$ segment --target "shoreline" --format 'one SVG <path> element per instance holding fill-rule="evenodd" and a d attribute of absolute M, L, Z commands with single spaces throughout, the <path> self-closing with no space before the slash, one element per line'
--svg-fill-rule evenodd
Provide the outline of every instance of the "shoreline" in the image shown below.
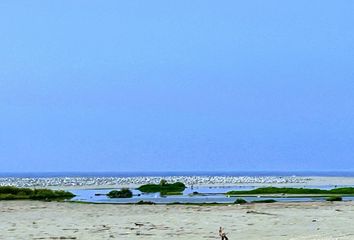
<path fill-rule="evenodd" d="M 196 188 L 201 187 L 214 187 L 225 188 L 234 186 L 245 187 L 253 186 L 254 187 L 261 187 L 272 186 L 287 187 L 291 186 L 295 187 L 308 186 L 319 186 L 354 185 L 354 177 L 318 177 L 314 176 L 296 177 L 276 177 L 272 176 L 254 177 L 210 177 L 188 176 L 175 176 L 171 177 L 153 177 L 149 178 L 145 177 L 123 178 L 70 178 L 66 177 L 56 178 L 0 178 L 0 186 L 11 186 L 37 188 L 45 188 L 69 190 L 72 189 L 100 189 L 121 188 L 125 187 L 130 188 L 136 188 L 141 185 L 149 183 L 157 183 L 162 179 L 167 179 L 167 181 L 172 182 L 180 181 L 185 183 L 188 187 L 192 186 Z"/>
<path fill-rule="evenodd" d="M 320 186 L 354 186 L 354 177 L 325 177 L 307 176 L 306 179 L 310 179 L 305 182 L 297 183 L 239 183 L 217 184 L 219 183 L 212 184 L 208 183 L 202 184 L 196 184 L 192 186 L 195 188 L 205 187 L 212 188 L 228 188 L 237 186 L 238 187 L 267 187 L 271 186 L 282 187 L 297 187 Z M 130 188 L 134 189 L 139 187 L 141 184 L 122 184 L 118 185 L 98 185 L 92 186 L 88 185 L 82 186 L 49 186 L 49 188 L 67 190 L 72 190 L 76 189 L 85 190 L 96 190 L 105 189 L 126 188 Z M 187 187 L 191 187 L 191 185 L 187 185 Z"/>
<path fill-rule="evenodd" d="M 299 178 L 294 178 L 293 181 L 285 180 L 285 182 L 277 182 L 276 180 L 280 179 L 284 181 L 284 177 L 251 177 L 253 178 L 245 177 L 232 177 L 237 181 L 224 183 L 223 179 L 229 177 L 218 177 L 219 182 L 207 182 L 191 184 L 185 184 L 188 188 L 192 187 L 196 189 L 201 188 L 221 188 L 244 187 L 253 187 L 257 188 L 262 187 L 268 187 L 272 186 L 277 187 L 293 187 L 297 188 L 301 187 L 322 186 L 332 187 L 341 186 L 354 186 L 354 177 L 326 177 L 307 176 Z M 28 178 L 23 179 L 21 178 L 0 178 L 0 186 L 12 186 L 30 188 L 48 188 L 54 190 L 100 190 L 126 188 L 134 189 L 144 184 L 152 182 L 150 181 L 142 181 L 138 183 L 110 184 L 103 184 L 92 182 L 88 185 L 86 180 L 75 179 L 71 185 L 61 185 L 55 182 L 56 186 L 49 183 L 56 180 L 44 178 L 39 180 Z M 173 177 L 167 178 L 172 182 L 181 181 L 181 176 Z M 154 177 L 154 183 L 163 178 L 158 177 Z M 268 183 L 263 181 L 268 178 L 272 179 Z M 240 179 L 246 179 L 246 182 L 239 182 Z M 194 179 L 194 176 L 190 176 L 189 179 Z M 27 182 L 33 183 L 31 185 Z M 250 178 L 253 181 L 249 181 Z"/>
<path fill-rule="evenodd" d="M 95 187 L 120 186 L 130 186 L 132 187 L 147 184 L 158 184 L 163 179 L 170 183 L 181 182 L 189 186 L 216 185 L 221 186 L 242 184 L 247 183 L 253 184 L 254 183 L 266 183 L 270 184 L 291 183 L 304 183 L 310 180 L 302 177 L 292 177 L 286 176 L 282 177 L 276 176 L 202 176 L 163 176 L 165 177 L 153 176 L 148 177 L 142 176 L 140 177 L 70 177 L 30 178 L 22 178 L 14 177 L 0 178 L 0 185 L 9 185 L 19 187 L 88 187 L 86 186 Z"/>

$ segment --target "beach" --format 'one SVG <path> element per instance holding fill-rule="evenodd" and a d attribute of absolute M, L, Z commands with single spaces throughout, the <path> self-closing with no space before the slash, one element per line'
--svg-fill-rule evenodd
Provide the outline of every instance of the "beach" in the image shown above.
<path fill-rule="evenodd" d="M 0 240 L 251 240 L 354 240 L 354 66 L 354 1 L 283 1 L 277 0 L 259 1 L 150 1 L 84 0 L 68 1 L 52 0 L 22 1 L 0 0 L 0 164 Z"/>
<path fill-rule="evenodd" d="M 189 240 L 212 239 L 218 239 L 218 229 L 221 225 L 228 234 L 229 239 L 271 240 L 305 240 L 354 239 L 354 229 L 351 227 L 354 219 L 354 202 L 282 203 L 208 206 L 168 205 L 127 205 L 105 204 L 90 204 L 59 202 L 22 201 L 0 201 L 0 239 L 103 239 L 184 239 Z"/>

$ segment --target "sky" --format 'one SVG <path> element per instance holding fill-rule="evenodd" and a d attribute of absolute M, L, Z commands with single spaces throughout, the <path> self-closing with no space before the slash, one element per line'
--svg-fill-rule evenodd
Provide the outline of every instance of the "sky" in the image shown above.
<path fill-rule="evenodd" d="M 287 1 L 279 0 L 222 1 L 190 0 L 169 1 L 161 0 L 141 1 L 57 0 L 1 0 L 0 5 L 0 172 L 98 171 L 243 171 L 354 170 L 354 1 L 306 0 Z"/>

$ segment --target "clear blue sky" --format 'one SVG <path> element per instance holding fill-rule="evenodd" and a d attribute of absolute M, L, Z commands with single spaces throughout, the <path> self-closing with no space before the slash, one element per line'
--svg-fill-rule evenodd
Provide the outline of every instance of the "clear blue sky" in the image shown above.
<path fill-rule="evenodd" d="M 195 1 L 135 0 L 119 1 L 53 0 L 49 1 L 1 0 L 0 8 L 0 171 L 107 171 L 222 170 L 354 170 L 354 1 L 306 0 Z"/>

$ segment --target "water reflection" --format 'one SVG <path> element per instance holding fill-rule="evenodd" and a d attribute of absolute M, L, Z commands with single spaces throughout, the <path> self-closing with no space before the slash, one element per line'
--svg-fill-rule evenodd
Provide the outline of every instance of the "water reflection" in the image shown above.
<path fill-rule="evenodd" d="M 188 188 L 180 195 L 170 195 L 166 196 L 159 193 L 143 193 L 135 189 L 131 189 L 133 193 L 133 198 L 123 198 L 121 199 L 117 198 L 113 199 L 109 198 L 105 195 L 110 191 L 116 189 L 79 189 L 70 191 L 77 196 L 71 200 L 76 201 L 99 203 L 136 203 L 140 201 L 147 201 L 157 203 L 213 203 L 215 202 L 220 203 L 232 203 L 239 197 L 227 197 L 224 193 L 235 190 L 251 190 L 257 188 L 254 186 L 214 186 L 212 187 L 198 187 Z M 280 198 L 258 197 L 240 197 L 249 202 L 253 201 L 274 199 L 280 202 L 300 202 L 321 201 L 325 201 L 325 197 L 308 198 L 310 197 L 298 198 Z M 333 189 L 333 185 L 328 185 L 326 186 L 306 186 L 306 188 Z M 343 197 L 343 200 L 354 200 L 354 197 Z M 198 192 L 198 195 L 193 194 L 193 192 Z M 351 187 L 349 186 L 337 186 L 340 187 Z"/>

